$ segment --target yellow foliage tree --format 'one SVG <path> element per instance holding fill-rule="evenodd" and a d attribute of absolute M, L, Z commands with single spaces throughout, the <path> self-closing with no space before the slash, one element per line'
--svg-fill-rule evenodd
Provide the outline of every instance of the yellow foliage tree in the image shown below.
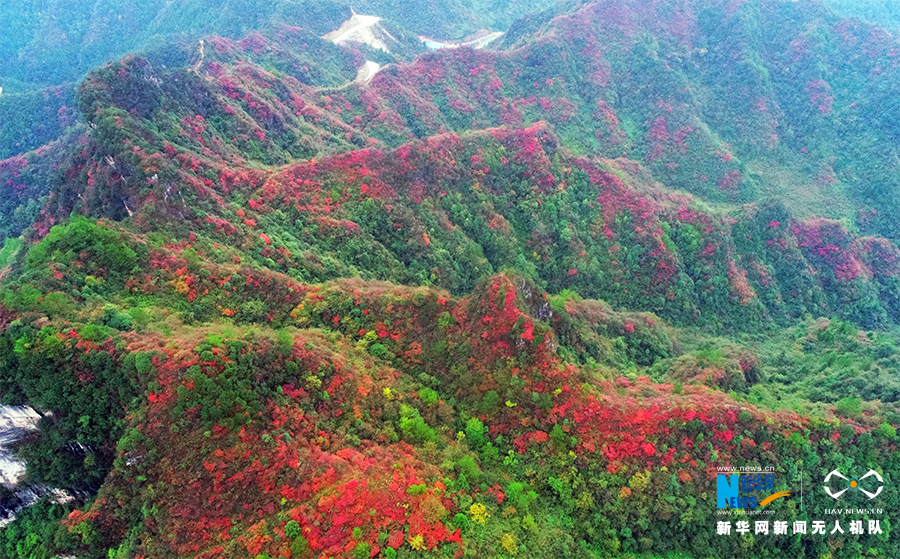
<path fill-rule="evenodd" d="M 514 555 L 518 551 L 518 547 L 516 538 L 513 534 L 509 533 L 505 533 L 501 539 L 501 545 L 509 554 Z"/>
<path fill-rule="evenodd" d="M 475 503 L 469 507 L 469 511 L 472 517 L 473 522 L 480 524 L 485 524 L 490 515 L 490 514 L 484 504 L 479 503 Z"/>
<path fill-rule="evenodd" d="M 425 550 L 426 546 L 423 536 L 420 534 L 412 537 L 408 537 L 408 542 L 410 546 L 415 550 Z"/>

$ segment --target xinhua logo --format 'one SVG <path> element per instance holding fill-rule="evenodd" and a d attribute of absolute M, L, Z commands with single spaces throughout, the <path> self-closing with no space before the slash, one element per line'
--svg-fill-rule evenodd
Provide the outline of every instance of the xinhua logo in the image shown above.
<path fill-rule="evenodd" d="M 869 470 L 866 474 L 859 478 L 851 477 L 849 478 L 837 470 L 832 470 L 826 477 L 824 481 L 824 488 L 826 493 L 835 500 L 839 499 L 842 495 L 848 491 L 853 492 L 858 491 L 867 496 L 869 500 L 873 499 L 879 495 L 883 489 L 883 477 L 874 470 Z M 830 480 L 835 477 L 845 480 L 846 486 L 842 489 L 835 491 L 831 488 L 837 483 Z M 875 490 L 872 493 L 861 486 L 864 484 Z M 873 477 L 877 480 L 878 485 L 875 489 L 875 481 L 870 479 L 867 483 L 863 481 Z"/>
<path fill-rule="evenodd" d="M 790 496 L 791 492 L 787 490 L 775 492 L 775 474 L 733 474 L 729 476 L 719 474 L 717 478 L 717 508 L 746 509 L 764 508 L 777 499 Z"/>

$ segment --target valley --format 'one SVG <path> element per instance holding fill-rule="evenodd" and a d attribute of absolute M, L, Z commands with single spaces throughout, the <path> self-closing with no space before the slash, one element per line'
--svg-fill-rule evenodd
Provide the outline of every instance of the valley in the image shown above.
<path fill-rule="evenodd" d="M 214 12 L 191 0 L 164 3 L 141 0 L 122 9 L 125 28 L 164 40 L 126 43 L 106 62 L 54 77 L 78 81 L 72 92 L 23 88 L 56 58 L 37 58 L 25 37 L 0 43 L 31 66 L 0 72 L 18 118 L 0 123 L 0 145 L 23 146 L 22 138 L 44 138 L 34 148 L 9 148 L 0 164 L 0 425 L 4 449 L 4 510 L 16 512 L 0 525 L 0 558 L 557 558 L 702 559 L 731 557 L 886 558 L 900 554 L 896 515 L 900 410 L 900 257 L 896 91 L 900 37 L 873 23 L 849 18 L 814 0 L 598 0 L 551 3 L 425 2 L 415 10 L 375 0 L 357 4 L 228 0 Z M 829 478 L 884 484 L 870 504 L 862 491 L 830 494 Z M 56 35 L 63 59 L 77 60 L 82 48 Z M 818 523 L 838 519 L 847 532 L 819 533 Z M 85 36 L 76 22 L 105 19 L 70 16 L 72 38 Z"/>

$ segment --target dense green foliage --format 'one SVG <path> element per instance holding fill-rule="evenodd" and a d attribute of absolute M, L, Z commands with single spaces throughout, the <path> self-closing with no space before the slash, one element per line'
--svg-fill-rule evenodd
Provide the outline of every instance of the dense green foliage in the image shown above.
<path fill-rule="evenodd" d="M 14 523 L 0 533 L 0 557 L 7 559 L 46 557 L 46 550 L 49 542 L 64 543 L 75 539 L 58 522 L 72 509 L 63 505 L 52 504 L 47 500 L 40 500 L 36 504 L 20 513 Z"/>
<path fill-rule="evenodd" d="M 818 3 L 781 1 L 606 0 L 562 4 L 512 25 L 501 50 L 446 49 L 412 58 L 422 47 L 409 31 L 457 37 L 542 3 L 434 2 L 362 2 L 353 9 L 381 14 L 400 51 L 389 54 L 320 39 L 348 17 L 348 7 L 326 2 L 228 0 L 217 10 L 186 0 L 134 3 L 119 13 L 96 1 L 67 6 L 25 1 L 0 11 L 24 22 L 19 35 L 0 38 L 0 78 L 15 77 L 13 94 L 0 96 L 0 110 L 18 103 L 47 122 L 2 121 L 4 143 L 30 133 L 41 142 L 71 124 L 60 141 L 0 163 L 0 398 L 42 411 L 39 430 L 19 444 L 29 481 L 74 490 L 76 501 L 63 506 L 42 500 L 0 531 L 0 557 L 168 558 L 659 557 L 679 558 L 776 557 L 861 559 L 900 556 L 897 481 L 900 477 L 900 250 L 897 245 L 896 38 L 867 24 L 841 19 Z M 777 466 L 776 489 L 807 492 L 772 504 L 773 520 L 822 520 L 836 503 L 820 489 L 827 472 L 879 472 L 886 490 L 860 520 L 880 520 L 882 534 L 717 536 L 717 467 Z M 44 86 L 73 79 L 122 50 L 147 50 L 90 70 L 72 98 Z M 386 65 L 369 84 L 350 83 L 366 58 Z M 60 25 L 67 40 L 42 46 L 42 38 Z"/>

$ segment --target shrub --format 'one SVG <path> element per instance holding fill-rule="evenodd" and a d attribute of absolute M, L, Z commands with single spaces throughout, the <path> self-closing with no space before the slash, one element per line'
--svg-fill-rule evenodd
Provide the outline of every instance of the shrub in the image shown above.
<path fill-rule="evenodd" d="M 454 324 L 455 324 L 455 320 L 449 312 L 445 311 L 439 316 L 438 321 L 438 325 L 440 328 L 445 330 Z"/>
<path fill-rule="evenodd" d="M 413 536 L 408 538 L 407 540 L 411 548 L 415 550 L 422 550 L 426 549 L 426 545 L 424 539 L 424 537 L 420 534 Z"/>
<path fill-rule="evenodd" d="M 75 308 L 69 296 L 61 292 L 51 292 L 44 296 L 42 301 L 40 301 L 39 309 L 44 312 L 50 315 L 59 315 L 64 316 L 73 312 Z M 125 315 L 123 319 L 127 319 L 127 324 L 120 328 L 111 324 L 112 327 L 122 330 L 130 329 L 131 318 Z"/>
<path fill-rule="evenodd" d="M 142 352 L 136 354 L 134 363 L 137 371 L 141 377 L 144 377 L 153 371 L 152 355 L 149 353 Z"/>
<path fill-rule="evenodd" d="M 429 388 L 424 388 L 418 392 L 419 397 L 425 404 L 429 406 L 433 406 L 437 405 L 438 401 L 438 396 L 437 392 Z"/>
<path fill-rule="evenodd" d="M 244 322 L 260 322 L 268 320 L 268 315 L 265 303 L 259 300 L 249 300 L 241 304 L 238 318 Z"/>
<path fill-rule="evenodd" d="M 517 540 L 513 534 L 509 533 L 505 533 L 501 538 L 501 547 L 509 553 L 509 554 L 514 555 L 518 550 Z"/>
<path fill-rule="evenodd" d="M 460 471 L 461 476 L 476 483 L 481 478 L 482 472 L 481 470 L 475 461 L 471 456 L 464 456 L 458 460 L 457 465 Z"/>
<path fill-rule="evenodd" d="M 415 495 L 420 495 L 424 494 L 427 490 L 427 486 L 424 482 L 423 484 L 412 485 L 407 488 L 407 494 L 417 496 Z"/>
<path fill-rule="evenodd" d="M 858 415 L 861 411 L 861 401 L 857 398 L 851 397 L 847 397 L 838 401 L 836 405 L 836 409 L 839 414 L 847 416 L 853 416 Z"/>
<path fill-rule="evenodd" d="M 98 343 L 103 342 L 116 333 L 113 329 L 105 326 L 94 324 L 88 324 L 81 328 L 78 333 L 84 339 L 91 342 Z"/>
<path fill-rule="evenodd" d="M 496 391 L 492 390 L 486 392 L 483 399 L 481 403 L 480 409 L 482 413 L 486 414 L 490 413 L 496 409 L 500 401 L 500 397 Z"/>
<path fill-rule="evenodd" d="M 368 559 L 370 554 L 371 547 L 369 543 L 365 542 L 359 542 L 356 546 L 354 550 L 354 555 L 355 559 Z"/>
<path fill-rule="evenodd" d="M 50 263 L 66 263 L 77 261 L 84 263 L 83 271 L 92 275 L 121 280 L 124 275 L 132 271 L 138 263 L 138 254 L 129 247 L 120 233 L 82 217 L 76 217 L 67 224 L 54 226 L 46 237 L 30 249 L 26 257 L 26 265 L 28 269 L 35 270 L 41 269 Z"/>
<path fill-rule="evenodd" d="M 470 418 L 466 424 L 465 433 L 471 444 L 475 448 L 481 447 L 484 443 L 484 426 L 480 419 L 476 418 Z"/>
<path fill-rule="evenodd" d="M 389 358 L 390 354 L 389 350 L 381 343 L 374 343 L 368 347 L 369 353 L 376 357 L 383 359 Z"/>
<path fill-rule="evenodd" d="M 489 511 L 487 509 L 484 504 L 478 503 L 473 503 L 469 508 L 469 512 L 472 517 L 472 521 L 478 524 L 485 524 L 490 515 Z"/>
<path fill-rule="evenodd" d="M 401 411 L 400 428 L 403 435 L 409 442 L 418 443 L 429 442 L 427 441 L 435 442 L 437 438 L 436 432 L 430 427 L 425 422 L 416 409 L 406 405 L 401 405 Z"/>
<path fill-rule="evenodd" d="M 308 542 L 305 537 L 301 536 L 297 536 L 291 543 L 291 557 L 298 558 L 306 556 L 311 550 Z"/>
<path fill-rule="evenodd" d="M 109 303 L 103 306 L 103 316 L 102 321 L 105 325 L 120 331 L 130 330 L 134 321 L 132 317 L 119 311 L 119 308 L 113 304 Z"/>

